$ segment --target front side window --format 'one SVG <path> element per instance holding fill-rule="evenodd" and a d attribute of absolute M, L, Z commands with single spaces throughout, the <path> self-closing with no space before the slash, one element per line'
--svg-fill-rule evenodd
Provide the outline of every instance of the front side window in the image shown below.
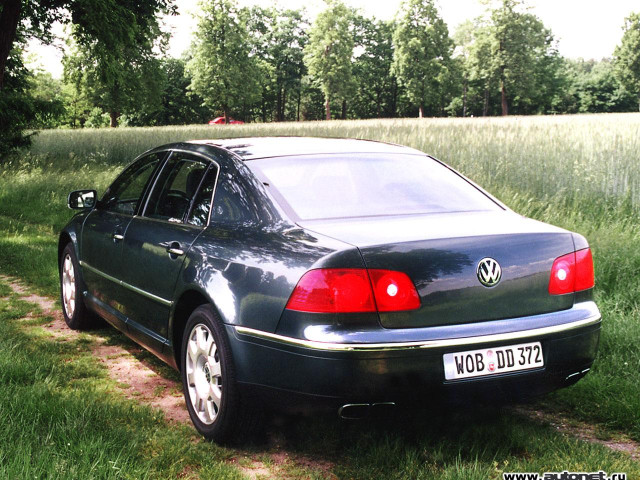
<path fill-rule="evenodd" d="M 101 208 L 110 211 L 130 215 L 134 215 L 154 172 L 158 166 L 160 162 L 165 156 L 167 152 L 161 152 L 146 156 L 129 166 L 113 183 L 107 190 L 101 200 Z"/>
<path fill-rule="evenodd" d="M 173 153 L 167 164 L 159 176 L 145 211 L 144 216 L 183 224 L 209 165 L 198 157 L 182 153 Z"/>

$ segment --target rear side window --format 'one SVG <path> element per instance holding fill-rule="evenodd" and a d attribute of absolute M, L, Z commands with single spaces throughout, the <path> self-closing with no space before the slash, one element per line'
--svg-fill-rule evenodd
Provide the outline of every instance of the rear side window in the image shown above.
<path fill-rule="evenodd" d="M 204 227 L 208 222 L 215 185 L 218 170 L 216 166 L 212 165 L 207 172 L 199 191 L 193 202 L 188 218 L 187 223 L 192 225 Z"/>
<path fill-rule="evenodd" d="M 457 174 L 438 162 L 426 156 L 412 155 L 353 154 L 349 155 L 312 155 L 301 157 L 284 157 L 255 160 L 247 163 L 250 168 L 260 170 L 279 194 L 280 201 L 284 201 L 297 217 L 303 220 L 388 215 L 443 213 L 466 211 L 501 210 L 499 206 L 486 195 Z"/>

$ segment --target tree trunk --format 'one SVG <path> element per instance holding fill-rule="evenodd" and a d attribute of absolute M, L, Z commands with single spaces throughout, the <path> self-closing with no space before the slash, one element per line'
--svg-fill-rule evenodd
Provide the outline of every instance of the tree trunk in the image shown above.
<path fill-rule="evenodd" d="M 506 65 L 503 63 L 501 63 L 500 68 L 500 75 L 501 97 L 501 102 L 502 116 L 508 116 L 508 108 L 506 91 L 505 82 L 505 77 Z M 500 41 L 499 51 L 502 52 L 505 50 L 502 38 Z"/>
<path fill-rule="evenodd" d="M 19 22 L 21 5 L 21 0 L 3 0 L 4 4 L 0 16 L 0 89 L 2 89 L 4 81 L 4 76 L 7 60 L 15 39 L 17 27 Z"/>
<path fill-rule="evenodd" d="M 330 104 L 329 97 L 327 97 L 325 102 L 325 106 L 326 120 L 331 120 Z"/>
<path fill-rule="evenodd" d="M 640 112 L 640 91 L 638 94 L 638 106 Z"/>
<path fill-rule="evenodd" d="M 465 117 L 467 116 L 467 99 L 468 87 L 468 83 L 467 79 L 464 80 L 463 93 L 463 109 L 462 116 Z"/>
<path fill-rule="evenodd" d="M 485 87 L 484 96 L 483 113 L 483 117 L 486 117 L 488 113 L 489 99 L 489 89 L 487 84 Z"/>
<path fill-rule="evenodd" d="M 224 124 L 228 124 L 228 117 L 226 108 L 224 108 L 223 112 L 224 120 Z"/>
<path fill-rule="evenodd" d="M 397 82 L 393 81 L 392 94 L 391 116 L 394 119 L 397 115 L 397 105 L 398 91 L 398 87 Z"/>
<path fill-rule="evenodd" d="M 501 80 L 501 98 L 502 116 L 507 116 L 508 114 L 508 108 L 506 91 L 504 83 L 504 79 L 502 82 Z"/>
<path fill-rule="evenodd" d="M 342 104 L 342 113 L 341 118 L 344 120 L 346 120 L 347 110 L 347 103 L 346 99 L 343 99 Z"/>
<path fill-rule="evenodd" d="M 287 94 L 286 88 L 283 88 L 282 95 L 282 106 L 281 117 L 280 121 L 286 121 L 286 92 Z"/>
<path fill-rule="evenodd" d="M 279 86 L 277 90 L 276 105 L 276 122 L 281 122 L 282 120 L 282 90 Z"/>
<path fill-rule="evenodd" d="M 424 108 L 422 104 L 420 104 L 419 107 L 419 118 L 423 118 L 424 114 Z"/>
<path fill-rule="evenodd" d="M 296 114 L 296 118 L 299 123 L 300 119 L 300 114 L 301 96 L 301 88 L 299 89 L 298 90 L 297 109 Z"/>
<path fill-rule="evenodd" d="M 111 111 L 110 113 L 109 111 L 110 119 L 110 126 L 111 128 L 115 128 L 118 127 L 118 121 L 120 114 L 119 112 Z"/>
<path fill-rule="evenodd" d="M 110 113 L 109 111 L 110 119 L 110 128 L 114 128 L 118 127 L 119 121 L 120 112 L 111 111 Z"/>

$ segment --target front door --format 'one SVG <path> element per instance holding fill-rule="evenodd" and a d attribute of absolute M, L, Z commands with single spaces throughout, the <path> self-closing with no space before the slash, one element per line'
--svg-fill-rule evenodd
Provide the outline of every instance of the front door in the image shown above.
<path fill-rule="evenodd" d="M 130 287 L 125 304 L 130 334 L 157 351 L 168 343 L 168 323 L 170 310 L 174 300 L 174 289 L 189 249 L 206 224 L 218 167 L 207 160 L 193 154 L 174 152 L 158 177 L 142 215 L 135 217 L 130 223 L 124 237 L 122 278 Z"/>
<path fill-rule="evenodd" d="M 127 228 L 140 205 L 141 200 L 153 177 L 155 171 L 166 154 L 164 152 L 143 157 L 125 170 L 107 190 L 98 205 L 88 216 L 83 226 L 80 257 L 82 264 L 83 276 L 88 292 L 89 298 L 109 321 L 123 327 L 124 320 L 121 302 L 124 296 L 124 289 L 120 283 L 121 277 L 122 253 L 123 241 Z"/>

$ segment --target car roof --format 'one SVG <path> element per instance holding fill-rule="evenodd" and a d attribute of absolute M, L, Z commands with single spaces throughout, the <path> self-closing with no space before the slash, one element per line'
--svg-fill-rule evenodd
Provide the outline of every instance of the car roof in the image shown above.
<path fill-rule="evenodd" d="M 307 137 L 293 137 L 282 136 L 278 137 L 255 137 L 205 140 L 194 140 L 185 143 L 217 146 L 230 151 L 246 160 L 250 160 L 262 158 L 322 154 L 353 153 L 401 153 L 419 155 L 425 155 L 424 152 L 408 147 L 388 143 L 366 140 L 335 138 Z"/>

